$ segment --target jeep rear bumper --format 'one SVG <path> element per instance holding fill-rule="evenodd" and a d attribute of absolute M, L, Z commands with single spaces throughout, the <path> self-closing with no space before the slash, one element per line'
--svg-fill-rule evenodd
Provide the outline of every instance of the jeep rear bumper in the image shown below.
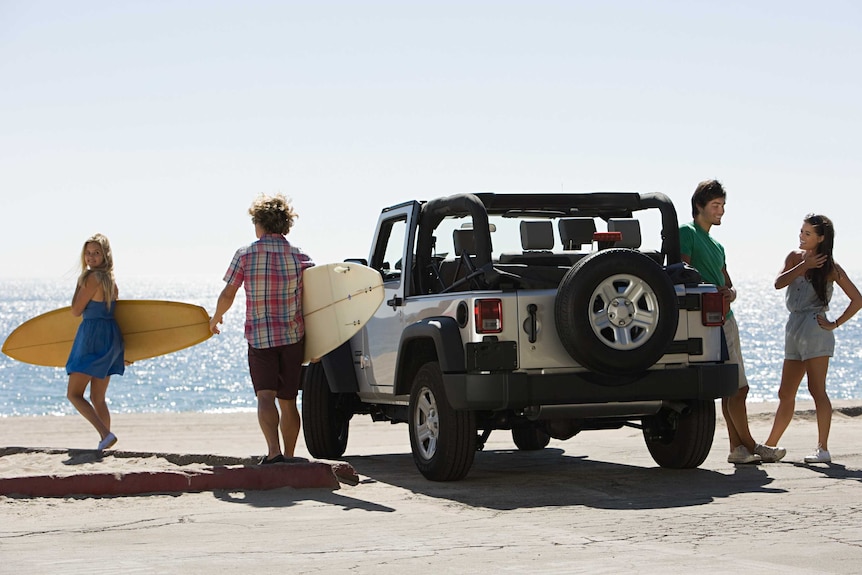
<path fill-rule="evenodd" d="M 492 410 L 521 409 L 531 406 L 615 402 L 666 400 L 709 400 L 733 395 L 738 390 L 738 368 L 736 364 L 710 364 L 668 369 L 651 370 L 636 376 L 612 378 L 591 373 L 535 374 L 516 372 L 444 374 L 443 379 L 448 400 L 453 408 L 461 410 Z"/>

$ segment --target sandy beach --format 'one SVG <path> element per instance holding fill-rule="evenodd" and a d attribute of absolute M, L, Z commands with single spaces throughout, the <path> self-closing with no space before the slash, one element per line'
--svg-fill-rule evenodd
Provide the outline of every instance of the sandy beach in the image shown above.
<path fill-rule="evenodd" d="M 712 453 L 699 470 L 662 470 L 653 463 L 636 428 L 584 433 L 564 442 L 554 441 L 543 452 L 517 452 L 507 432 L 494 432 L 465 481 L 444 484 L 425 481 L 413 466 L 406 426 L 372 423 L 366 416 L 353 419 L 346 461 L 358 474 L 359 483 L 307 489 L 229 490 L 125 496 L 0 497 L 0 555 L 5 573 L 200 572 L 241 570 L 386 574 L 428 569 L 443 573 L 576 573 L 660 572 L 679 568 L 718 573 L 857 573 L 862 539 L 862 403 L 837 401 L 830 444 L 833 465 L 805 465 L 801 462 L 817 441 L 811 403 L 798 403 L 796 418 L 783 439 L 789 455 L 781 463 L 740 466 L 727 464 L 727 433 L 719 420 Z M 69 455 L 92 449 L 98 438 L 81 417 L 0 417 L 0 447 L 27 447 L 29 452 L 0 456 L 0 478 L 205 468 L 210 461 L 246 460 L 261 455 L 262 442 L 254 414 L 114 414 L 113 428 L 119 439 L 116 450 L 136 456 L 89 459 Z M 775 404 L 749 404 L 752 430 L 758 440 L 767 434 Z M 182 466 L 151 454 L 199 454 Z M 297 455 L 310 459 L 301 440 Z"/>

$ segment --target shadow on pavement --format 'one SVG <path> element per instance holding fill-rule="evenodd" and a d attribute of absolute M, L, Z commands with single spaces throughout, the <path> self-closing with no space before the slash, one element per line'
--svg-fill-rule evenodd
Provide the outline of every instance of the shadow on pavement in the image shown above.
<path fill-rule="evenodd" d="M 781 493 L 785 491 L 766 487 L 774 480 L 759 466 L 737 466 L 731 475 L 704 469 L 673 470 L 656 467 L 640 467 L 564 455 L 560 449 L 546 449 L 539 452 L 529 452 L 502 450 L 477 452 L 475 464 L 466 478 L 455 482 L 434 482 L 426 480 L 417 470 L 410 454 L 397 454 L 350 457 L 344 458 L 361 474 L 378 481 L 432 497 L 454 501 L 470 506 L 506 510 L 536 507 L 580 505 L 603 509 L 648 509 L 696 506 L 741 493 Z"/>
<path fill-rule="evenodd" d="M 845 465 L 833 463 L 823 464 L 809 464 L 798 462 L 793 462 L 792 465 L 799 468 L 803 468 L 811 471 L 820 473 L 831 479 L 844 479 L 853 480 L 858 482 L 862 482 L 862 470 L 858 469 L 848 469 Z"/>
<path fill-rule="evenodd" d="M 327 490 L 305 489 L 301 490 L 287 489 L 280 489 L 267 491 L 213 491 L 214 498 L 229 503 L 237 503 L 259 508 L 285 508 L 294 506 L 299 501 L 316 501 L 330 505 L 338 506 L 345 510 L 362 510 L 370 512 L 381 512 L 386 513 L 395 512 L 394 508 L 337 493 Z"/>

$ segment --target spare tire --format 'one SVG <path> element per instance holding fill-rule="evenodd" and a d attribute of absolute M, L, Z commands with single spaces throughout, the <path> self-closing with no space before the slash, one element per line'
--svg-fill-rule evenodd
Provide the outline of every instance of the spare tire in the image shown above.
<path fill-rule="evenodd" d="M 572 358 L 586 368 L 608 375 L 627 375 L 641 372 L 656 364 L 672 341 L 677 327 L 679 313 L 673 284 L 663 269 L 650 257 L 630 249 L 616 248 L 599 251 L 582 259 L 566 273 L 559 285 L 555 303 L 555 318 L 557 331 L 563 345 Z"/>

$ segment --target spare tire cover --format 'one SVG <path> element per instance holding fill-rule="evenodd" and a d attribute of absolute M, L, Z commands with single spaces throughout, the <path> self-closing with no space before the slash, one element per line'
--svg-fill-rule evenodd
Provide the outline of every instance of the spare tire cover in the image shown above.
<path fill-rule="evenodd" d="M 678 324 L 678 308 L 674 287 L 667 273 L 650 257 L 630 249 L 616 248 L 599 251 L 584 258 L 569 270 L 559 285 L 555 303 L 555 321 L 558 334 L 563 345 L 572 358 L 588 369 L 611 375 L 624 375 L 642 372 L 656 363 L 672 341 Z"/>

